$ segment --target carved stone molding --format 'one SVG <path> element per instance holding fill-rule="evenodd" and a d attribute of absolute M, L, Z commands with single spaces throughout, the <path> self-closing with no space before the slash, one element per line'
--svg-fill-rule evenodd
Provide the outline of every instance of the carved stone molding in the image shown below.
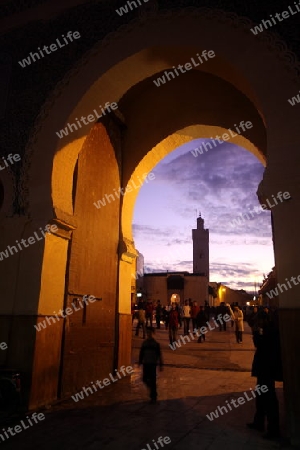
<path fill-rule="evenodd" d="M 50 232 L 55 235 L 64 239 L 71 240 L 72 235 L 72 231 L 76 229 L 75 227 L 69 224 L 57 219 L 53 219 L 49 221 L 49 225 L 56 225 L 58 229 L 57 231 Z"/>
<path fill-rule="evenodd" d="M 124 238 L 120 241 L 119 246 L 119 256 L 120 260 L 128 263 L 132 264 L 137 257 L 138 253 L 134 246 L 134 242 L 126 238 Z"/>
<path fill-rule="evenodd" d="M 0 181 L 3 185 L 4 197 L 3 203 L 0 209 L 0 218 L 8 217 L 12 217 L 14 214 L 14 205 L 16 198 L 16 191 L 17 187 L 15 175 L 9 166 L 2 171 L 0 171 Z"/>

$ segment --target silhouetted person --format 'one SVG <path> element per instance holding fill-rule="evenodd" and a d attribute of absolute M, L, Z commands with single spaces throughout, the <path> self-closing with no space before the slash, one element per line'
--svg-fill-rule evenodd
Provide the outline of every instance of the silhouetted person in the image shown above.
<path fill-rule="evenodd" d="M 277 312 L 274 313 L 273 317 L 269 317 L 268 313 L 261 311 L 258 318 L 259 332 L 256 343 L 256 349 L 252 366 L 252 376 L 257 377 L 257 384 L 267 386 L 268 391 L 256 397 L 256 411 L 253 422 L 247 424 L 247 427 L 263 431 L 265 427 L 265 417 L 267 420 L 267 432 L 263 437 L 269 439 L 280 437 L 279 418 L 279 406 L 275 388 L 275 381 L 283 381 L 282 364 L 281 357 L 278 318 Z"/>
<path fill-rule="evenodd" d="M 165 329 L 168 329 L 169 317 L 169 310 L 167 310 L 167 309 L 164 305 L 163 310 L 163 320 L 165 324 Z"/>
<path fill-rule="evenodd" d="M 196 301 L 194 301 L 192 306 L 191 309 L 192 328 L 193 332 L 196 327 L 196 318 L 198 313 L 200 309 Z"/>
<path fill-rule="evenodd" d="M 132 303 L 131 307 L 132 321 L 132 325 L 134 320 L 134 319 L 136 315 L 136 309 L 137 305 L 133 304 Z"/>
<path fill-rule="evenodd" d="M 220 331 L 222 331 L 222 328 L 225 332 L 226 330 L 226 322 L 224 319 L 224 315 L 228 314 L 230 317 L 230 311 L 227 305 L 225 305 L 225 302 L 221 302 L 220 306 L 218 307 L 217 316 L 217 318 L 220 313 L 222 317 L 219 319 L 217 319 L 218 324 L 219 322 Z"/>
<path fill-rule="evenodd" d="M 151 301 L 147 301 L 145 310 L 146 322 L 146 326 L 148 326 L 148 321 L 150 322 L 149 325 L 151 327 L 152 327 L 153 315 L 153 309 L 154 311 L 153 303 Z"/>
<path fill-rule="evenodd" d="M 178 312 L 179 328 L 183 327 L 182 326 L 182 322 L 183 312 L 182 306 L 178 303 L 176 303 L 176 309 Z"/>
<path fill-rule="evenodd" d="M 253 342 L 256 348 L 256 343 L 257 337 L 259 333 L 258 320 L 259 315 L 257 306 L 253 306 L 253 311 L 248 315 L 247 320 L 248 325 L 251 327 L 252 332 L 252 336 Z"/>
<path fill-rule="evenodd" d="M 210 319 L 211 311 L 211 307 L 209 306 L 207 301 L 205 301 L 205 305 L 204 309 L 206 314 L 208 318 L 208 320 Z"/>
<path fill-rule="evenodd" d="M 158 329 L 160 329 L 160 323 L 162 316 L 162 307 L 160 301 L 161 300 L 157 300 L 157 303 L 155 311 L 156 311 L 156 324 Z"/>
<path fill-rule="evenodd" d="M 215 314 L 216 322 L 218 323 L 219 327 L 219 331 L 222 331 L 222 328 L 220 326 L 220 322 L 218 318 L 217 318 L 220 313 L 220 305 L 218 305 L 215 309 Z"/>
<path fill-rule="evenodd" d="M 253 309 L 250 314 L 248 314 L 247 318 L 247 322 L 252 329 L 253 326 L 258 313 L 258 307 L 256 306 L 254 306 Z"/>
<path fill-rule="evenodd" d="M 145 311 L 146 305 L 144 301 L 142 300 L 140 300 L 138 304 L 138 321 L 135 335 L 138 336 L 139 334 L 139 328 L 142 327 L 143 335 L 143 339 L 145 339 L 146 322 Z"/>
<path fill-rule="evenodd" d="M 168 326 L 169 330 L 169 339 L 171 346 L 177 339 L 177 334 L 179 323 L 179 313 L 176 307 L 176 303 L 172 303 L 172 308 L 170 312 L 169 313 L 169 322 Z"/>
<path fill-rule="evenodd" d="M 207 322 L 209 319 L 203 307 L 201 306 L 200 305 L 200 309 L 197 315 L 196 320 L 196 325 L 198 329 L 199 329 L 204 326 L 207 327 Z M 201 333 L 199 337 L 197 342 L 200 343 L 202 342 L 202 338 L 204 342 L 205 340 L 205 333 Z"/>
<path fill-rule="evenodd" d="M 147 327 L 147 339 L 143 343 L 140 350 L 139 359 L 139 367 L 142 363 L 143 367 L 143 381 L 146 385 L 150 391 L 150 395 L 151 403 L 156 403 L 157 397 L 156 374 L 156 368 L 158 364 L 162 372 L 163 363 L 160 345 L 153 337 L 155 331 L 153 327 Z"/>

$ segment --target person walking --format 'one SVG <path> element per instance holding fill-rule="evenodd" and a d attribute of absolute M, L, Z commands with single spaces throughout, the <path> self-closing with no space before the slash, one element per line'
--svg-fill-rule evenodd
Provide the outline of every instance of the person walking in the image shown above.
<path fill-rule="evenodd" d="M 132 302 L 131 309 L 132 320 L 132 324 L 133 326 L 133 322 L 136 316 L 136 309 L 137 305 L 136 305 L 133 303 Z"/>
<path fill-rule="evenodd" d="M 210 319 L 211 311 L 211 307 L 209 306 L 207 301 L 205 301 L 205 305 L 204 309 L 206 314 L 208 318 L 209 321 Z"/>
<path fill-rule="evenodd" d="M 176 303 L 176 308 L 178 312 L 179 328 L 183 327 L 182 326 L 182 322 L 183 314 L 182 305 L 181 307 L 180 303 Z"/>
<path fill-rule="evenodd" d="M 267 432 L 263 437 L 267 439 L 275 439 L 280 437 L 279 410 L 279 405 L 275 387 L 275 381 L 283 381 L 283 373 L 281 356 L 280 341 L 278 318 L 278 313 L 276 310 L 270 319 L 270 314 L 263 311 L 259 311 L 257 321 L 259 332 L 256 338 L 256 349 L 253 360 L 251 376 L 257 377 L 257 385 L 263 386 L 267 386 L 267 391 L 256 397 L 256 411 L 254 417 L 253 422 L 247 424 L 248 427 L 259 431 L 264 431 L 265 427 L 265 419 L 267 419 Z"/>
<path fill-rule="evenodd" d="M 196 327 L 199 329 L 204 326 L 207 327 L 207 323 L 209 319 L 202 305 L 200 308 L 196 318 Z M 200 343 L 202 342 L 202 338 L 204 343 L 205 339 L 205 334 L 201 333 L 199 337 L 197 342 Z"/>
<path fill-rule="evenodd" d="M 156 378 L 157 376 L 156 372 L 158 364 L 161 372 L 163 369 L 163 362 L 160 344 L 155 340 L 153 336 L 155 332 L 154 327 L 147 327 L 147 339 L 143 343 L 140 350 L 139 357 L 139 361 L 138 365 L 143 365 L 143 381 L 149 389 L 150 397 L 151 401 L 149 402 L 153 404 L 157 402 L 157 382 Z"/>
<path fill-rule="evenodd" d="M 230 317 L 230 311 L 227 305 L 225 302 L 221 302 L 220 307 L 219 305 L 219 310 L 218 314 L 222 314 L 220 315 L 222 316 L 219 321 L 220 331 L 222 331 L 222 327 L 225 332 L 226 330 L 226 326 L 227 322 L 224 319 L 224 317 L 227 313 Z"/>
<path fill-rule="evenodd" d="M 219 330 L 221 333 L 222 329 L 220 322 L 220 319 L 219 321 L 218 316 L 221 314 L 220 309 L 220 305 L 218 305 L 215 309 L 215 315 L 216 321 L 219 327 Z"/>
<path fill-rule="evenodd" d="M 247 317 L 247 322 L 248 324 L 251 328 L 252 332 L 252 336 L 253 342 L 255 347 L 257 347 L 256 342 L 257 342 L 257 338 L 259 334 L 259 330 L 258 323 L 259 316 L 258 307 L 254 305 L 253 310 Z"/>
<path fill-rule="evenodd" d="M 150 322 L 149 325 L 151 327 L 152 327 L 153 315 L 153 310 L 154 310 L 152 301 L 148 300 L 146 304 L 145 314 L 146 318 L 146 326 L 148 326 L 148 321 Z"/>
<path fill-rule="evenodd" d="M 163 318 L 163 322 L 165 323 L 165 327 L 166 331 L 168 329 L 169 319 L 169 312 L 166 307 L 167 306 L 163 306 L 162 312 Z"/>
<path fill-rule="evenodd" d="M 243 313 L 239 308 L 238 306 L 234 306 L 232 317 L 234 321 L 235 327 L 236 342 L 240 344 L 242 343 L 243 337 L 244 326 L 243 321 Z"/>
<path fill-rule="evenodd" d="M 188 335 L 190 322 L 191 316 L 191 308 L 189 304 L 189 300 L 185 300 L 183 308 L 183 315 L 184 331 L 184 335 Z"/>
<path fill-rule="evenodd" d="M 156 317 L 155 317 L 157 329 L 160 329 L 160 323 L 162 316 L 162 307 L 160 301 L 161 300 L 157 300 L 157 304 L 155 309 Z"/>
<path fill-rule="evenodd" d="M 169 321 L 168 325 L 169 329 L 169 339 L 171 346 L 177 339 L 177 334 L 179 323 L 179 315 L 178 311 L 176 307 L 176 303 L 172 303 L 172 308 L 170 312 L 169 313 Z"/>
<path fill-rule="evenodd" d="M 194 301 L 192 306 L 191 309 L 192 328 L 192 329 L 195 334 L 195 332 L 194 331 L 197 326 L 197 323 L 196 318 L 198 313 L 200 309 L 196 301 Z"/>
<path fill-rule="evenodd" d="M 253 310 L 249 313 L 246 320 L 247 320 L 248 325 L 252 328 L 254 324 L 256 321 L 258 314 L 258 308 L 257 306 L 253 306 Z"/>
<path fill-rule="evenodd" d="M 140 300 L 139 304 L 138 305 L 138 321 L 135 335 L 138 336 L 139 334 L 139 328 L 142 327 L 143 335 L 143 339 L 145 339 L 146 323 L 145 310 L 146 306 L 144 301 Z"/>

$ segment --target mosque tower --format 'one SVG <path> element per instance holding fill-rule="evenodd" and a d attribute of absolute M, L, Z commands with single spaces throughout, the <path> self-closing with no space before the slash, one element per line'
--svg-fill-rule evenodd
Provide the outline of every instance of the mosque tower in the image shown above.
<path fill-rule="evenodd" d="M 209 280 L 209 230 L 204 228 L 204 219 L 202 218 L 200 213 L 197 219 L 197 229 L 192 229 L 193 249 L 193 273 L 203 273 Z"/>

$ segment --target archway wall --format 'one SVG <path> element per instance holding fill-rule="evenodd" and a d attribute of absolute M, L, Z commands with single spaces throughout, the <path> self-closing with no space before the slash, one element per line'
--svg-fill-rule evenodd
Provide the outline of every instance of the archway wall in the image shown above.
<path fill-rule="evenodd" d="M 283 252 L 280 256 L 288 262 L 280 264 L 279 279 L 285 274 L 300 270 L 295 242 L 289 241 L 289 236 L 296 237 L 296 227 L 300 227 L 300 219 L 297 214 L 300 192 L 289 175 L 295 175 L 295 169 L 300 162 L 298 126 L 298 116 L 287 101 L 299 88 L 292 72 L 288 70 L 289 62 L 268 36 L 267 31 L 261 36 L 253 36 L 249 28 L 251 24 L 233 20 L 222 13 L 213 15 L 204 10 L 191 10 L 170 14 L 161 14 L 145 22 L 134 22 L 92 50 L 78 67 L 67 77 L 64 86 L 59 86 L 53 96 L 54 100 L 48 110 L 47 115 L 41 118 L 35 138 L 30 144 L 28 160 L 30 214 L 34 217 L 51 217 L 54 205 L 59 203 L 51 194 L 52 169 L 54 154 L 70 143 L 86 136 L 93 124 L 85 126 L 60 140 L 55 133 L 82 115 L 86 116 L 101 104 L 120 100 L 134 85 L 167 69 L 171 66 L 188 62 L 195 55 L 194 50 L 214 50 L 216 59 L 198 69 L 211 73 L 231 83 L 250 99 L 262 118 L 267 130 L 267 168 L 262 189 L 267 196 L 275 193 L 273 189 L 287 190 L 286 185 L 293 190 L 293 203 L 284 205 L 284 212 L 274 212 L 276 248 Z M 135 156 L 134 165 L 127 164 L 126 175 L 122 180 L 122 186 L 126 185 L 136 167 L 145 155 Z M 284 300 L 290 308 L 300 308 L 295 299 L 299 292 L 295 287 L 294 297 L 284 293 Z M 184 48 L 179 58 L 172 58 L 170 48 Z M 177 130 L 169 130 L 161 138 L 166 138 Z M 130 144 L 127 148 L 129 162 L 132 149 Z M 177 123 L 177 129 L 190 125 Z M 299 365 L 295 364 L 294 373 L 299 373 Z M 150 151 L 158 141 L 143 151 Z M 161 51 L 154 50 L 159 46 L 166 46 Z M 157 96 L 161 95 L 161 88 L 157 88 Z M 291 374 L 291 386 L 295 385 Z M 289 337 L 287 343 L 294 341 Z M 68 209 L 64 200 L 64 208 Z M 296 326 L 292 330 L 297 333 Z M 299 413 L 296 418 L 299 423 Z"/>
<path fill-rule="evenodd" d="M 119 326 L 118 301 L 117 295 L 120 195 L 116 195 L 120 182 L 119 161 L 115 158 L 118 151 L 116 143 L 120 138 L 116 126 L 113 134 L 113 123 L 97 123 L 91 131 L 87 139 L 77 140 L 66 149 L 57 153 L 53 166 L 54 170 L 52 192 L 56 195 L 55 220 L 58 230 L 54 235 L 47 236 L 43 248 L 40 252 L 41 259 L 34 258 L 35 265 L 40 264 L 40 275 L 37 295 L 32 295 L 31 302 L 35 302 L 29 311 L 28 318 L 23 328 L 30 326 L 33 332 L 23 343 L 29 347 L 26 354 L 27 365 L 21 367 L 27 381 L 24 387 L 28 400 L 29 407 L 33 409 L 57 399 L 58 387 L 62 396 L 70 394 L 99 377 L 105 377 L 114 370 L 119 345 L 124 344 L 121 338 L 116 340 L 116 327 L 120 328 L 127 352 L 126 364 L 129 365 L 128 356 L 129 328 Z M 73 301 L 77 298 L 82 301 L 85 295 L 92 295 L 97 299 L 85 307 Z M 21 360 L 13 339 L 9 341 L 13 356 L 18 363 L 13 365 L 19 368 Z M 32 263 L 24 272 L 25 276 L 33 265 Z M 40 330 L 35 332 L 34 325 L 40 326 Z"/>
<path fill-rule="evenodd" d="M 51 200 L 48 181 L 51 176 L 51 160 L 54 152 L 64 147 L 70 142 L 87 134 L 92 124 L 85 126 L 60 140 L 55 132 L 66 126 L 68 122 L 74 122 L 76 117 L 89 114 L 101 103 L 119 101 L 130 88 L 144 79 L 167 69 L 172 65 L 188 62 L 199 49 L 212 49 L 217 57 L 197 68 L 212 73 L 237 86 L 253 102 L 268 126 L 268 140 L 270 144 L 278 142 L 280 132 L 286 136 L 286 143 L 295 141 L 298 124 L 287 101 L 297 89 L 296 83 L 277 54 L 274 45 L 274 52 L 270 51 L 269 40 L 254 36 L 243 22 L 237 25 L 224 15 L 211 17 L 206 10 L 196 10 L 182 14 L 161 15 L 149 20 L 140 27 L 138 23 L 134 23 L 107 41 L 103 47 L 100 43 L 85 59 L 74 75 L 70 74 L 67 85 L 63 87 L 63 92 L 55 92 L 56 99 L 47 118 L 43 118 L 43 127 L 37 135 L 31 149 L 34 155 L 31 171 L 31 189 L 44 184 L 44 189 L 40 192 L 48 200 L 41 204 L 31 190 L 30 198 L 31 210 L 39 206 L 43 211 Z M 184 50 L 176 57 L 172 57 L 178 47 Z M 158 50 L 156 46 L 166 46 Z M 85 70 L 87 62 L 90 68 Z"/>

